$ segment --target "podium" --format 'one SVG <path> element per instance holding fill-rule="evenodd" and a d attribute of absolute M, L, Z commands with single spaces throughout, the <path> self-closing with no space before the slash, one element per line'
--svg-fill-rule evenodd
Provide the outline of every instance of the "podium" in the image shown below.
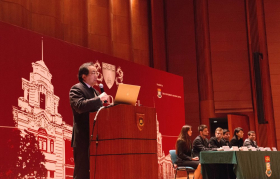
<path fill-rule="evenodd" d="M 156 113 L 154 108 L 133 106 L 129 105 L 118 105 L 113 107 L 102 109 L 99 113 L 96 122 L 90 148 L 90 179 L 119 179 L 117 178 L 125 179 L 142 179 L 146 178 L 153 179 L 158 179 L 157 144 L 156 121 Z M 93 123 L 96 113 L 90 113 L 89 129 L 90 127 L 90 140 L 91 138 Z"/>

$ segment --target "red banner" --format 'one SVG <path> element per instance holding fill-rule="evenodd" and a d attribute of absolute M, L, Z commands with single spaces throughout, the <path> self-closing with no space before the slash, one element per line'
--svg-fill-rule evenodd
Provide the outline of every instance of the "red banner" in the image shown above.
<path fill-rule="evenodd" d="M 48 176 L 53 176 L 56 178 L 66 178 L 72 175 L 73 167 L 72 150 L 70 146 L 73 119 L 69 101 L 69 91 L 72 85 L 78 82 L 77 75 L 79 66 L 85 62 L 93 62 L 98 69 L 99 75 L 99 83 L 103 83 L 105 92 L 114 97 L 119 83 L 131 84 L 141 86 L 138 101 L 141 105 L 156 108 L 158 124 L 158 154 L 160 163 L 169 162 L 168 151 L 175 148 L 175 143 L 182 126 L 185 122 L 184 111 L 183 81 L 182 77 L 137 64 L 104 54 L 48 37 L 20 28 L 0 22 L 0 66 L 2 103 L 1 108 L 1 117 L 0 124 L 1 135 L 14 134 L 1 140 L 7 147 L 2 150 L 15 146 L 19 139 L 26 140 L 26 143 L 16 145 L 28 145 L 28 141 L 34 147 L 38 146 L 44 157 L 41 157 L 41 161 L 45 161 L 45 167 L 47 171 L 42 170 L 39 168 L 33 168 L 27 171 L 23 171 L 17 172 L 12 164 L 4 170 L 0 171 L 0 175 L 10 175 L 19 173 L 23 176 L 39 176 L 47 172 Z M 16 139 L 11 138 L 15 135 L 14 130 L 18 130 L 23 134 Z M 163 170 L 159 170 L 160 175 L 172 175 L 170 174 L 164 174 Z M 28 167 L 27 163 L 22 160 L 22 165 L 27 165 L 24 168 Z M 13 161 L 19 161 L 18 157 L 13 159 Z"/>

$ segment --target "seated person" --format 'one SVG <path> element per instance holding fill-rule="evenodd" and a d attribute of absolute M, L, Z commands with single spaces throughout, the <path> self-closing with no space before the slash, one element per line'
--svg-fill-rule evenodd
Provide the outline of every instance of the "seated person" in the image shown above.
<path fill-rule="evenodd" d="M 243 146 L 243 137 L 244 133 L 242 128 L 240 127 L 238 127 L 234 129 L 234 135 L 230 142 L 231 147 L 232 146 L 236 146 L 241 147 Z"/>
<path fill-rule="evenodd" d="M 209 141 L 209 147 L 213 149 L 211 150 L 217 150 L 217 148 L 219 148 L 225 145 L 224 139 L 223 141 L 222 139 L 223 133 L 223 129 L 219 127 L 217 129 L 216 127 L 215 133 L 215 137 L 211 137 Z"/>
<path fill-rule="evenodd" d="M 222 139 L 224 142 L 224 146 L 228 146 L 231 147 L 230 142 L 230 131 L 227 129 L 223 129 L 223 135 Z"/>
<path fill-rule="evenodd" d="M 245 139 L 243 146 L 245 146 L 249 148 L 252 147 L 258 148 L 256 141 L 255 142 L 256 136 L 254 131 L 249 131 L 248 133 L 248 137 L 249 138 Z"/>
<path fill-rule="evenodd" d="M 200 165 L 198 157 L 193 157 L 192 152 L 192 143 L 190 138 L 192 134 L 191 126 L 187 125 L 184 125 L 182 128 L 177 140 L 176 145 L 176 153 L 178 157 L 176 162 L 177 166 L 189 166 L 194 168 L 195 169 L 194 175 L 196 179 L 202 178 L 201 169 L 201 165 Z"/>
<path fill-rule="evenodd" d="M 193 150 L 194 156 L 195 156 L 199 157 L 200 151 L 204 151 L 211 150 L 208 145 L 209 145 L 208 140 L 206 137 L 207 137 L 209 133 L 208 130 L 207 126 L 203 124 L 199 126 L 198 125 L 199 136 L 197 136 L 193 142 Z"/>

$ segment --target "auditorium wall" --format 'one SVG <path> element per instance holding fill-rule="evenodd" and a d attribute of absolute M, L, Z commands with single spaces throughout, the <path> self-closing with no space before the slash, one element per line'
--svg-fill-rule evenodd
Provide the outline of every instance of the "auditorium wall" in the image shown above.
<path fill-rule="evenodd" d="M 263 42 L 262 47 L 265 51 L 266 58 L 265 59 L 267 63 L 267 67 L 266 71 L 267 71 L 269 77 L 265 80 L 268 85 L 271 89 L 268 89 L 271 94 L 270 103 L 271 108 L 266 110 L 270 111 L 268 118 L 270 120 L 270 124 L 267 128 L 268 131 L 274 131 L 275 127 L 275 137 L 272 135 L 268 135 L 268 140 L 275 139 L 276 137 L 278 150 L 280 147 L 280 107 L 280 93 L 279 89 L 280 85 L 280 50 L 279 52 L 280 46 L 280 28 L 279 24 L 280 20 L 280 2 L 275 0 L 271 1 L 264 1 L 263 6 L 264 4 L 263 18 L 263 23 L 265 23 L 264 30 L 265 34 L 262 40 Z"/>
<path fill-rule="evenodd" d="M 0 0 L 0 20 L 9 23 L 40 33 L 53 37 L 122 59 L 183 76 L 184 86 L 185 122 L 196 128 L 201 123 L 209 124 L 209 118 L 225 118 L 228 114 L 245 115 L 249 117 L 249 129 L 257 131 L 257 140 L 260 145 L 267 146 L 276 146 L 280 148 L 279 139 L 280 117 L 278 113 L 279 101 L 279 64 L 277 60 L 280 56 L 278 52 L 279 10 L 280 6 L 277 0 L 266 1 L 262 0 L 251 1 L 245 0 L 232 1 L 228 0 L 203 0 L 199 1 L 189 0 L 108 0 L 91 0 L 85 1 L 71 0 L 38 0 L 34 1 L 28 0 L 23 1 L 15 0 Z M 265 119 L 268 124 L 258 124 L 256 90 L 255 84 L 252 53 L 257 51 L 263 53 L 264 57 L 261 63 L 261 72 Z M 199 133 L 194 129 L 194 136 Z"/>

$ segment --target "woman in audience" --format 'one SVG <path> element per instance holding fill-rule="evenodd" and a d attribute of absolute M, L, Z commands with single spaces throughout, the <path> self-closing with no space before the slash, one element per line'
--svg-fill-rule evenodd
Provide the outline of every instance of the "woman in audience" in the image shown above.
<path fill-rule="evenodd" d="M 177 140 L 176 145 L 176 153 L 178 157 L 176 162 L 177 166 L 187 166 L 192 167 L 195 169 L 194 176 L 195 179 L 202 179 L 201 170 L 201 166 L 199 162 L 199 158 L 197 157 L 192 157 L 192 142 L 190 138 L 190 137 L 192 134 L 191 126 L 187 125 L 184 125 L 182 128 Z"/>
<path fill-rule="evenodd" d="M 242 128 L 240 127 L 238 127 L 234 129 L 234 135 L 230 142 L 231 147 L 232 146 L 236 146 L 241 147 L 243 146 L 243 137 L 244 133 Z"/>

